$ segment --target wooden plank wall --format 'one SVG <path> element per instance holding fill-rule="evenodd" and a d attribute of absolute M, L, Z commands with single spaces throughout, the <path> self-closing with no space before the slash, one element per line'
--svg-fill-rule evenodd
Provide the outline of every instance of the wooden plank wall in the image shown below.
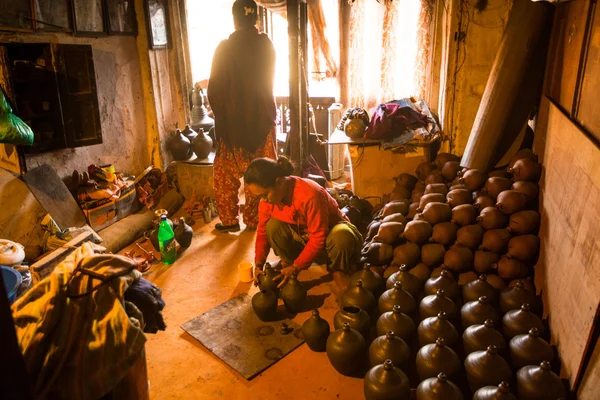
<path fill-rule="evenodd" d="M 592 330 L 600 298 L 600 150 L 558 107 L 545 97 L 541 104 L 539 120 L 535 135 L 534 150 L 539 155 L 545 171 L 540 182 L 542 223 L 539 236 L 541 241 L 540 257 L 535 272 L 536 287 L 542 289 L 545 311 L 549 317 L 552 340 L 557 344 L 563 364 L 562 376 L 569 378 L 572 386 L 582 372 L 582 365 Z"/>

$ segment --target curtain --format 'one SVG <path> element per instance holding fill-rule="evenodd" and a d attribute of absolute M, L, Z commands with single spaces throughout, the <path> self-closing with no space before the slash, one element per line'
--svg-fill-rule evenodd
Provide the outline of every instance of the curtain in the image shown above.
<path fill-rule="evenodd" d="M 417 23 L 419 19 L 420 2 L 413 0 L 354 0 L 350 6 L 348 50 L 348 107 L 361 107 L 368 110 L 381 103 L 417 94 L 415 87 L 415 61 L 417 57 Z"/>
<path fill-rule="evenodd" d="M 435 0 L 420 0 L 421 6 L 417 23 L 417 56 L 415 62 L 415 96 L 420 99 L 424 98 L 427 85 L 428 73 L 429 71 L 427 67 L 430 60 L 431 46 L 431 30 L 433 23 L 435 8 Z"/>
<path fill-rule="evenodd" d="M 330 45 L 327 37 L 325 33 L 326 29 L 326 23 L 321 0 L 308 0 L 308 10 L 310 33 L 312 42 L 314 70 L 319 72 L 323 71 L 326 75 L 318 75 L 320 79 L 335 77 L 337 73 L 337 66 L 331 51 Z M 323 61 L 325 65 L 325 71 L 321 66 Z"/>

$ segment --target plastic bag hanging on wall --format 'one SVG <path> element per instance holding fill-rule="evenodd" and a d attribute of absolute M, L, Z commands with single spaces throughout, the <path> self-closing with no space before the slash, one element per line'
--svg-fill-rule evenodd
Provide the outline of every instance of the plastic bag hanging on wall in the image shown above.
<path fill-rule="evenodd" d="M 34 134 L 30 127 L 18 117 L 12 113 L 12 109 L 9 104 L 5 95 L 4 91 L 0 86 L 0 143 L 6 143 L 16 145 L 26 145 L 30 146 L 33 144 Z"/>

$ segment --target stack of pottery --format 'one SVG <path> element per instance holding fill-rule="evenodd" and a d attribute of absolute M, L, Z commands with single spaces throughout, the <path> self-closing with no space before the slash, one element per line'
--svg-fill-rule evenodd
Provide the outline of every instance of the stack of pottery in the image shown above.
<path fill-rule="evenodd" d="M 167 147 L 173 156 L 174 160 L 179 161 L 187 160 L 192 157 L 193 152 L 191 146 L 190 140 L 184 135 L 180 129 L 177 129 L 175 133 L 170 137 L 167 143 Z"/>

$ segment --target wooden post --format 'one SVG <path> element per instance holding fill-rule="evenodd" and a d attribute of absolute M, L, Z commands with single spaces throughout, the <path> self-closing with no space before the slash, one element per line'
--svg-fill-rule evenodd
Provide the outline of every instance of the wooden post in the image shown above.
<path fill-rule="evenodd" d="M 529 104 L 521 103 L 520 107 L 529 108 L 526 113 L 514 113 L 514 105 L 521 100 L 522 91 L 527 85 L 527 74 L 539 54 L 536 50 L 547 34 L 547 27 L 552 15 L 552 6 L 542 2 L 533 2 L 529 0 L 515 0 L 511 10 L 505 32 L 494 62 L 462 160 L 462 166 L 481 170 L 487 172 L 497 163 L 502 154 L 496 154 L 506 132 L 506 128 L 510 126 L 517 126 L 521 127 L 527 122 L 527 115 L 533 106 L 533 96 L 525 96 Z"/>

